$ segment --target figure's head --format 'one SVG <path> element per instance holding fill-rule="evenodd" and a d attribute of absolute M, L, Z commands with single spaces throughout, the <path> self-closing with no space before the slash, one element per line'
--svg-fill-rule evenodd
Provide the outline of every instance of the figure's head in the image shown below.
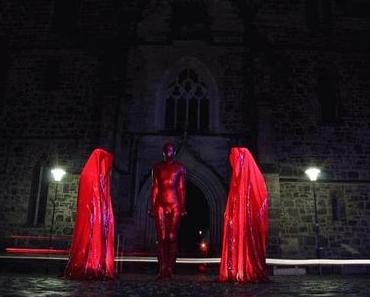
<path fill-rule="evenodd" d="M 171 143 L 165 143 L 163 147 L 163 154 L 164 160 L 172 160 L 175 154 L 175 148 L 173 144 Z"/>

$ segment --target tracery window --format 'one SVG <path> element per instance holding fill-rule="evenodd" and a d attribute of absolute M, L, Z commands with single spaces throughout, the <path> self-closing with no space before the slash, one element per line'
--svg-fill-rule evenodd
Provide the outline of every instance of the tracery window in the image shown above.
<path fill-rule="evenodd" d="M 175 80 L 168 85 L 166 97 L 166 107 L 165 126 L 167 130 L 195 132 L 206 131 L 209 129 L 209 106 L 208 87 L 204 81 L 200 78 L 196 72 L 191 69 L 187 68 L 180 72 Z"/>

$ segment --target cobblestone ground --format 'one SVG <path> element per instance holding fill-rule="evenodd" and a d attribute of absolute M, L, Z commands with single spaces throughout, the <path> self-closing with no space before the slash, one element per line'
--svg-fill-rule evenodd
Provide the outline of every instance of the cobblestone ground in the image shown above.
<path fill-rule="evenodd" d="M 101 297 L 126 296 L 130 297 L 145 296 L 209 296 L 216 297 L 221 296 L 236 297 L 303 296 L 318 296 L 322 297 L 341 296 L 361 297 L 370 296 L 370 277 L 334 276 L 274 276 L 269 283 L 261 284 L 250 284 L 218 283 L 215 275 L 208 275 L 196 274 L 175 276 L 171 281 L 156 281 L 154 275 L 144 274 L 121 274 L 118 279 L 111 281 L 76 281 L 66 280 L 61 277 L 38 274 L 19 274 L 2 272 L 0 276 L 0 296 L 4 297 L 13 296 L 52 296 Z"/>

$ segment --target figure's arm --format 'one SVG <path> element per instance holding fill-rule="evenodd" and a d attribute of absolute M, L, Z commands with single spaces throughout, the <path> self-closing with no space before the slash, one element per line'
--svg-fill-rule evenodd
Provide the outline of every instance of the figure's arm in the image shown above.
<path fill-rule="evenodd" d="M 177 188 L 178 196 L 179 194 L 179 199 L 181 210 L 181 215 L 184 216 L 187 214 L 185 203 L 185 181 L 186 169 L 182 167 L 181 171 Z"/>
<path fill-rule="evenodd" d="M 158 182 L 157 177 L 155 173 L 155 169 L 152 169 L 152 183 L 151 200 L 151 207 L 148 212 L 150 216 L 151 215 L 154 216 L 154 209 L 157 197 L 158 197 Z"/>

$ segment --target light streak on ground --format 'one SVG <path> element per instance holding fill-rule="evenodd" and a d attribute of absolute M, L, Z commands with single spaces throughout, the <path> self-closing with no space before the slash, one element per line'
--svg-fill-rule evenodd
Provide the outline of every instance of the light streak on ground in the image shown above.
<path fill-rule="evenodd" d="M 269 265 L 286 266 L 300 266 L 323 265 L 370 265 L 370 259 L 281 259 L 267 258 L 265 262 Z M 0 259 L 19 259 L 42 260 L 50 260 L 67 261 L 69 256 L 61 255 L 62 256 L 54 255 L 50 256 L 46 255 L 31 255 L 1 254 Z M 216 264 L 220 263 L 220 258 L 184 258 L 178 257 L 175 263 L 186 264 L 198 264 L 203 263 Z M 126 256 L 121 257 L 115 257 L 115 262 L 138 262 L 153 263 L 157 262 L 157 257 L 148 257 Z"/>

